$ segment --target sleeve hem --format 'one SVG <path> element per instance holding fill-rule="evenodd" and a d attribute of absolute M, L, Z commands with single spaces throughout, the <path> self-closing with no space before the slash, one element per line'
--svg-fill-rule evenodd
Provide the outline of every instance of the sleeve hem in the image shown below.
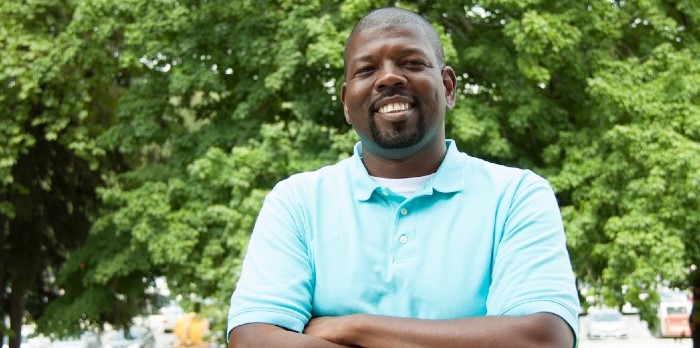
<path fill-rule="evenodd" d="M 257 323 L 263 323 L 278 326 L 291 331 L 302 332 L 305 326 L 306 320 L 285 312 L 264 310 L 265 311 L 247 311 L 235 314 L 228 318 L 228 325 L 226 337 L 227 343 L 231 331 L 235 328 L 244 324 Z"/>
<path fill-rule="evenodd" d="M 516 305 L 503 312 L 502 315 L 524 315 L 542 312 L 550 313 L 558 316 L 564 320 L 570 327 L 574 336 L 574 347 L 577 347 L 579 335 L 579 324 L 578 315 L 572 311 L 572 309 L 558 302 L 545 300 L 534 300 Z"/>

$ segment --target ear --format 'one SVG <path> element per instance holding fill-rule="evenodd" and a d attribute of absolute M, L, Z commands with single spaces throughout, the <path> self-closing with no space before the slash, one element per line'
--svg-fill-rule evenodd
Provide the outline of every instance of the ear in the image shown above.
<path fill-rule="evenodd" d="M 341 86 L 341 100 L 343 104 L 344 114 L 345 119 L 348 124 L 352 124 L 350 118 L 345 100 L 346 94 L 346 82 L 343 82 Z"/>
<path fill-rule="evenodd" d="M 443 85 L 445 89 L 446 105 L 448 109 L 452 109 L 455 105 L 456 101 L 456 75 L 453 69 L 449 66 L 446 66 L 441 70 Z"/>

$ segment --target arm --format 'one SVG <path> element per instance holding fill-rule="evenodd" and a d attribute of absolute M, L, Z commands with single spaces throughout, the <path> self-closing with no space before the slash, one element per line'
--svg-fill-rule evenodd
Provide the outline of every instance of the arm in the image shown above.
<path fill-rule="evenodd" d="M 304 333 L 311 336 L 315 336 L 336 343 L 367 348 L 376 347 L 393 347 L 420 348 L 437 347 L 441 348 L 460 347 L 560 347 L 572 347 L 574 342 L 573 334 L 567 323 L 556 315 L 545 313 L 537 313 L 523 316 L 495 316 L 450 320 L 424 320 L 360 314 L 342 317 L 322 317 L 312 319 L 306 327 Z"/>
<path fill-rule="evenodd" d="M 230 332 L 228 348 L 265 347 L 283 347 L 292 348 L 296 347 L 303 348 L 326 348 L 347 347 L 316 337 L 297 333 L 293 331 L 289 331 L 273 325 L 256 323 L 239 326 Z"/>
<path fill-rule="evenodd" d="M 231 305 L 228 318 L 229 347 L 340 347 L 321 339 L 300 334 L 311 316 L 311 302 L 313 294 L 313 270 L 307 249 L 303 227 L 298 223 L 299 215 L 290 195 L 287 183 L 280 183 L 266 197 L 249 242 L 240 277 L 231 299 Z"/>

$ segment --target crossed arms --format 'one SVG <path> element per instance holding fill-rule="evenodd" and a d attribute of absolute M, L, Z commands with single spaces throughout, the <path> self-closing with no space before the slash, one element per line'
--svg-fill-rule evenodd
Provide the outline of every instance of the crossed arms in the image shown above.
<path fill-rule="evenodd" d="M 545 313 L 538 313 L 524 316 L 491 316 L 475 318 L 448 320 L 426 320 L 359 314 L 346 316 L 313 318 L 306 326 L 303 334 L 289 331 L 273 325 L 254 323 L 239 326 L 230 332 L 229 348 L 266 347 L 306 347 L 310 348 L 337 347 L 393 347 L 418 348 L 437 347 L 441 348 L 460 347 L 558 347 L 567 348 L 573 346 L 573 334 L 567 323 L 556 315 Z"/>

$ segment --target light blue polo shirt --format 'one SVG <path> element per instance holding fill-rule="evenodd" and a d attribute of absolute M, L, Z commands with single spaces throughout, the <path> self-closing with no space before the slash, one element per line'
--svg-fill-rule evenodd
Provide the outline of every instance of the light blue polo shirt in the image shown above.
<path fill-rule="evenodd" d="M 577 332 L 579 303 L 558 206 L 550 185 L 542 178 L 529 171 L 492 164 L 459 152 L 453 141 L 448 140 L 446 157 L 435 175 L 408 200 L 373 182 L 361 161 L 362 150 L 359 142 L 352 157 L 313 172 L 297 174 L 277 184 L 266 198 L 252 234 L 238 284 L 232 296 L 228 320 L 228 332 L 239 325 L 257 322 L 271 324 L 301 332 L 311 317 L 344 315 L 360 313 L 427 319 L 449 319 L 495 315 L 522 315 L 548 311 L 561 317 Z"/>

